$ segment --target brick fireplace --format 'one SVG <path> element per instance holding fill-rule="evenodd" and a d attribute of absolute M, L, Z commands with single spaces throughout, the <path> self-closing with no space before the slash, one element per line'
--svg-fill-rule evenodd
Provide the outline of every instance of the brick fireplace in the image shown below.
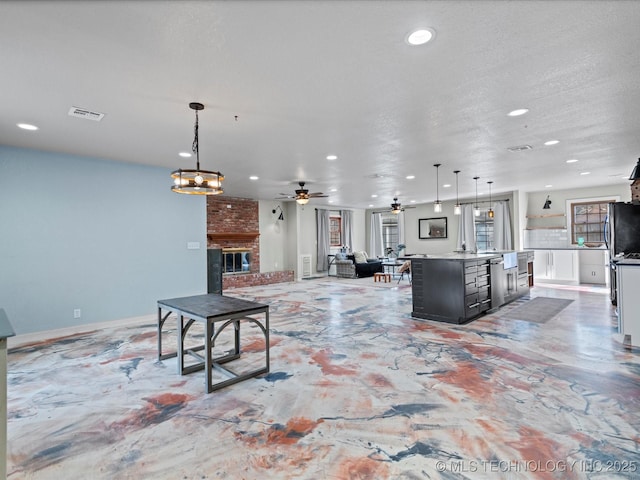
<path fill-rule="evenodd" d="M 207 196 L 207 248 L 218 248 L 228 252 L 246 252 L 243 258 L 249 258 L 248 267 L 238 272 L 223 273 L 223 290 L 227 288 L 267 284 L 294 281 L 294 271 L 285 271 L 260 273 L 259 214 L 258 202 L 254 200 L 241 198 L 221 196 Z"/>

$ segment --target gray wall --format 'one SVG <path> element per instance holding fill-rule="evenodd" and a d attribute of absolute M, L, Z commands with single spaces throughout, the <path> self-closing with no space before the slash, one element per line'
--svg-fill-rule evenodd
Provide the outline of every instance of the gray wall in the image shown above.
<path fill-rule="evenodd" d="M 0 146 L 0 307 L 4 309 L 18 334 L 134 317 L 154 313 L 158 299 L 206 293 L 206 206 L 204 197 L 174 194 L 170 189 L 170 172 L 166 169 Z M 188 251 L 186 242 L 200 242 L 200 249 Z M 74 309 L 81 309 L 81 319 L 74 318 Z"/>

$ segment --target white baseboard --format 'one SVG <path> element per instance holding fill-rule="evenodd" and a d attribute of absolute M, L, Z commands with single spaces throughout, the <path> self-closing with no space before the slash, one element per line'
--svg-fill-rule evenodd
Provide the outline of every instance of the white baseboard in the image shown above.
<path fill-rule="evenodd" d="M 157 316 L 152 314 L 150 315 L 114 320 L 110 321 L 79 325 L 57 329 L 16 335 L 16 336 L 7 338 L 7 348 L 9 349 L 23 346 L 28 344 L 45 341 L 50 339 L 64 337 L 103 329 L 128 325 L 133 325 L 152 322 L 157 324 Z"/>

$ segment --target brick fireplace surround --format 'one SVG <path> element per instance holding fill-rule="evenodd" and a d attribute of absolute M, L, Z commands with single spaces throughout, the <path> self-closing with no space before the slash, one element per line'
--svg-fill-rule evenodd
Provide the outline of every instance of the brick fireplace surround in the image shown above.
<path fill-rule="evenodd" d="M 248 199 L 231 197 L 207 196 L 207 248 L 245 248 L 251 251 L 250 273 L 227 275 L 223 275 L 223 289 L 294 281 L 294 271 L 290 270 L 264 273 L 260 273 L 259 214 L 258 201 Z"/>

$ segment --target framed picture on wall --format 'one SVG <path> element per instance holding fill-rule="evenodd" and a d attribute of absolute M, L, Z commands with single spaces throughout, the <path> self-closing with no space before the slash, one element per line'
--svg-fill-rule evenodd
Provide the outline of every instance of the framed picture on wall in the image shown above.
<path fill-rule="evenodd" d="M 419 239 L 438 239 L 447 238 L 447 217 L 436 217 L 434 218 L 429 218 L 419 219 Z"/>

